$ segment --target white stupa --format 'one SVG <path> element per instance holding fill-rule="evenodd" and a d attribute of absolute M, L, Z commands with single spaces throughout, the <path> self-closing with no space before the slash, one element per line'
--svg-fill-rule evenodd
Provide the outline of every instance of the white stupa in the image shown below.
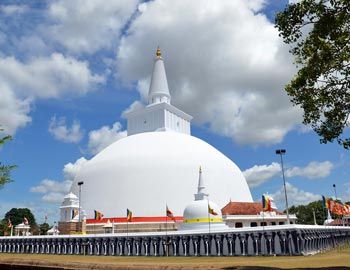
<path fill-rule="evenodd" d="M 221 208 L 215 203 L 209 199 L 209 195 L 206 190 L 206 189 L 202 175 L 202 170 L 200 166 L 199 173 L 199 177 L 198 182 L 197 193 L 193 195 L 195 196 L 195 200 L 188 205 L 185 209 L 183 215 L 183 222 L 180 226 L 180 230 L 214 230 L 228 228 L 223 222 L 222 217 Z"/>
<path fill-rule="evenodd" d="M 146 217 L 165 216 L 166 203 L 176 216 L 181 216 L 186 206 L 193 198 L 193 190 L 196 184 L 198 166 L 201 165 L 205 168 L 206 186 L 210 192 L 211 199 L 219 205 L 214 208 L 219 211 L 231 198 L 237 201 L 252 202 L 251 194 L 245 178 L 239 168 L 228 158 L 209 144 L 198 138 L 191 136 L 190 123 L 192 117 L 172 105 L 162 56 L 158 48 L 156 55 L 148 99 L 148 104 L 145 108 L 130 112 L 126 115 L 128 123 L 128 136 L 115 142 L 100 152 L 82 167 L 73 183 L 71 190 L 74 194 L 78 194 L 77 182 L 83 181 L 81 206 L 85 211 L 88 218 L 93 217 L 93 209 L 101 211 L 105 217 L 125 217 L 127 208 L 132 211 L 134 217 Z"/>

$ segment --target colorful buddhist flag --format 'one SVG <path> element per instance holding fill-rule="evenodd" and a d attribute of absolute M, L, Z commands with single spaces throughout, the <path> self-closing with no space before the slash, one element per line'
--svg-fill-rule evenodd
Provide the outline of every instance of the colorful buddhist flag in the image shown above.
<path fill-rule="evenodd" d="M 342 216 L 347 215 L 347 207 L 343 204 L 340 202 L 334 202 L 334 205 L 332 210 L 333 210 L 332 212 L 337 215 Z"/>
<path fill-rule="evenodd" d="M 208 205 L 208 213 L 214 215 L 218 215 L 218 213 L 214 211 L 214 209 L 210 207 L 209 202 Z"/>
<path fill-rule="evenodd" d="M 23 223 L 24 225 L 28 225 L 29 223 L 27 218 L 25 216 L 23 219 Z"/>
<path fill-rule="evenodd" d="M 262 205 L 263 211 L 271 211 L 272 209 L 271 205 L 271 201 L 270 197 L 264 194 L 263 196 L 262 194 Z"/>
<path fill-rule="evenodd" d="M 127 222 L 131 222 L 132 220 L 132 210 L 131 212 L 128 208 L 127 211 Z"/>
<path fill-rule="evenodd" d="M 12 228 L 13 227 L 12 223 L 10 219 L 8 219 L 7 226 L 8 228 Z"/>
<path fill-rule="evenodd" d="M 166 216 L 174 221 L 175 221 L 175 218 L 172 211 L 169 209 L 167 205 L 166 206 Z"/>
<path fill-rule="evenodd" d="M 72 212 L 72 219 L 73 219 L 77 216 L 79 212 L 78 209 L 73 209 Z"/>
<path fill-rule="evenodd" d="M 345 212 L 346 214 L 344 215 L 350 215 L 350 205 L 346 204 L 344 204 Z"/>
<path fill-rule="evenodd" d="M 322 196 L 323 202 L 324 209 L 325 208 L 329 209 L 330 212 L 332 212 L 334 207 L 335 203 L 331 198 L 329 198 Z"/>
<path fill-rule="evenodd" d="M 100 212 L 96 210 L 94 210 L 94 212 L 95 218 L 93 219 L 98 220 L 102 220 L 102 219 L 104 215 Z"/>
<path fill-rule="evenodd" d="M 328 209 L 327 205 L 327 201 L 326 197 L 322 196 L 322 200 L 323 208 L 327 208 Z"/>
<path fill-rule="evenodd" d="M 340 202 L 334 201 L 330 198 L 325 198 L 327 197 L 322 196 L 323 203 L 323 207 L 328 209 L 331 213 L 341 216 L 348 215 L 350 215 L 350 205 L 344 204 Z"/>

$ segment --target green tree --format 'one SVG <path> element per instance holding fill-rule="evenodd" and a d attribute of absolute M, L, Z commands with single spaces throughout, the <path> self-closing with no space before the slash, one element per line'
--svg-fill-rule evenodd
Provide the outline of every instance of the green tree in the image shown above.
<path fill-rule="evenodd" d="M 2 187 L 6 184 L 13 181 L 11 178 L 10 173 L 16 166 L 14 165 L 3 165 L 0 161 L 0 188 Z M 9 136 L 7 136 L 0 138 L 0 147 L 5 144 L 6 141 L 12 140 L 12 137 L 8 135 Z M 2 130 L 3 129 L 0 129 L 0 133 Z"/>
<path fill-rule="evenodd" d="M 50 228 L 49 224 L 45 222 L 39 225 L 40 233 L 42 235 L 47 235 L 47 232 Z"/>
<path fill-rule="evenodd" d="M 350 149 L 350 137 L 343 132 L 350 124 L 349 116 L 350 112 L 350 0 L 303 0 L 297 3 L 288 5 L 284 11 L 277 14 L 276 19 L 276 25 L 285 43 L 291 45 L 291 52 L 295 57 L 295 63 L 299 69 L 297 74 L 285 88 L 293 103 L 300 106 L 304 112 L 304 124 L 310 125 L 320 137 L 320 143 L 326 143 L 336 141 L 346 149 Z"/>
<path fill-rule="evenodd" d="M 0 221 L 0 235 L 3 236 L 9 236 L 11 231 L 11 230 L 8 226 L 8 220 L 3 219 L 3 220 Z"/>
<path fill-rule="evenodd" d="M 36 223 L 35 218 L 30 209 L 26 208 L 12 208 L 11 210 L 6 213 L 4 218 L 2 224 L 6 224 L 9 219 L 14 227 L 24 221 L 24 218 L 28 218 L 27 219 L 31 228 L 31 232 L 35 235 L 38 231 L 38 227 Z M 4 228 L 6 229 L 3 231 L 8 231 L 9 229 Z"/>
<path fill-rule="evenodd" d="M 296 214 L 297 218 L 297 223 L 300 224 L 309 224 L 313 226 L 314 222 L 313 212 L 315 212 L 316 219 L 316 223 L 319 225 L 323 225 L 324 222 L 326 218 L 326 211 L 323 207 L 322 199 L 318 201 L 315 201 L 310 203 L 306 205 L 293 206 L 289 208 L 289 213 L 292 214 Z"/>

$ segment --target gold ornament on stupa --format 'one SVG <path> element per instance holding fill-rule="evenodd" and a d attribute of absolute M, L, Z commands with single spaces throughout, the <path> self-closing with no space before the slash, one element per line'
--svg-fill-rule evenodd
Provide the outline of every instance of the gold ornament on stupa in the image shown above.
<path fill-rule="evenodd" d="M 157 49 L 156 54 L 157 59 L 158 58 L 160 58 L 162 54 L 160 49 L 158 45 Z"/>

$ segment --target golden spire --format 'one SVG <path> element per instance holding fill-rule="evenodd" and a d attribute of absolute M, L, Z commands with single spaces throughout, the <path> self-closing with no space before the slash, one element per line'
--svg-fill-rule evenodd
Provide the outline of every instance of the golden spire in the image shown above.
<path fill-rule="evenodd" d="M 158 45 L 157 49 L 156 54 L 157 59 L 158 58 L 160 58 L 162 54 L 160 49 Z"/>

